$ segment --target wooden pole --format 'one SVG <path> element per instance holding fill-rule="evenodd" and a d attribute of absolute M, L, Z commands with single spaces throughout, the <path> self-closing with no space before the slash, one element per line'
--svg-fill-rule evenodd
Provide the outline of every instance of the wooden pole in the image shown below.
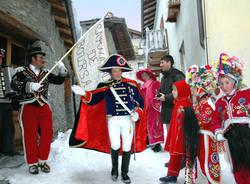
<path fill-rule="evenodd" d="M 77 46 L 82 39 L 84 37 L 81 37 L 78 41 L 78 42 L 73 45 L 67 52 L 68 53 L 64 54 L 64 56 L 51 68 L 48 72 L 41 80 L 39 83 L 40 84 L 44 81 L 53 70 L 57 67 L 58 63 L 64 59 L 65 59 L 66 56 Z"/>

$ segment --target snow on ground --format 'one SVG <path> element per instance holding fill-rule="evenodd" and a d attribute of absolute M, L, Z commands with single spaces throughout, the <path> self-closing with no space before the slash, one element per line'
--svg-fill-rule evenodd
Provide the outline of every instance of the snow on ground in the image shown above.
<path fill-rule="evenodd" d="M 110 155 L 91 150 L 75 148 L 68 148 L 68 142 L 71 129 L 64 133 L 59 133 L 58 138 L 52 143 L 50 156 L 48 162 L 51 167 L 51 172 L 47 174 L 41 172 L 37 175 L 32 175 L 28 173 L 27 166 L 24 164 L 18 168 L 8 168 L 0 169 L 0 180 L 9 180 L 9 184 L 83 184 L 121 184 L 120 175 L 117 182 L 113 182 L 110 175 L 111 163 Z M 169 160 L 169 154 L 166 152 L 155 153 L 149 148 L 141 153 L 136 153 L 136 162 L 132 154 L 129 174 L 134 184 L 150 184 L 159 183 L 159 177 L 165 176 L 168 169 L 164 167 L 164 163 Z M 227 184 L 235 184 L 234 180 L 227 163 L 224 161 L 222 166 L 223 170 L 222 183 Z M 196 183 L 203 184 L 207 183 L 206 179 L 198 172 L 199 177 Z M 178 178 L 178 184 L 184 184 L 184 168 Z M 121 156 L 119 162 L 119 165 L 121 162 Z"/>

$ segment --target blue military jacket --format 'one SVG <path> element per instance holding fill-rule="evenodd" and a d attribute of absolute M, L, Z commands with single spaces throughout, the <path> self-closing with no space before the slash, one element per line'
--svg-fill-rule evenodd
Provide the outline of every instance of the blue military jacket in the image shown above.
<path fill-rule="evenodd" d="M 104 99 L 105 99 L 106 105 L 106 115 L 109 116 L 118 116 L 127 115 L 129 114 L 115 98 L 110 89 L 109 89 L 112 85 L 118 95 L 127 107 L 131 110 L 140 110 L 142 111 L 144 107 L 144 101 L 143 97 L 139 91 L 138 86 L 137 88 L 136 82 L 129 79 L 122 78 L 121 80 L 116 80 L 110 79 L 107 81 L 98 84 L 97 89 L 97 90 L 103 88 L 108 88 L 108 90 L 100 90 L 100 92 L 95 93 L 87 92 L 86 98 L 82 100 L 89 105 L 93 105 L 98 103 Z"/>

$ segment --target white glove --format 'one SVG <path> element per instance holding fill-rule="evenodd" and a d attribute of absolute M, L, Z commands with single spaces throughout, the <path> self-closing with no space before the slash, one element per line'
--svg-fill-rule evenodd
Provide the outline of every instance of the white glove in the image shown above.
<path fill-rule="evenodd" d="M 225 140 L 225 139 L 221 133 L 219 133 L 216 137 L 217 141 L 220 141 Z"/>
<path fill-rule="evenodd" d="M 61 61 L 59 61 L 57 65 L 58 68 L 60 69 L 65 68 L 65 66 L 63 62 Z"/>
<path fill-rule="evenodd" d="M 135 122 L 139 120 L 139 114 L 136 112 L 132 112 L 131 115 L 132 120 Z"/>
<path fill-rule="evenodd" d="M 30 92 L 38 91 L 42 86 L 41 84 L 33 82 L 30 82 Z"/>
<path fill-rule="evenodd" d="M 61 61 L 59 61 L 57 65 L 58 68 L 60 73 L 61 74 L 66 76 L 68 72 L 68 71 L 63 62 Z"/>
<path fill-rule="evenodd" d="M 71 88 L 72 90 L 75 94 L 85 96 L 86 94 L 85 90 L 79 86 L 77 85 L 73 85 Z"/>

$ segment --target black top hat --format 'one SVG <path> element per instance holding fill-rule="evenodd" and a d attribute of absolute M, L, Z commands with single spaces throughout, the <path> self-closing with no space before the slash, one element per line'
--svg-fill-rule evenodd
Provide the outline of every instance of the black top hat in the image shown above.
<path fill-rule="evenodd" d="M 33 47 L 29 49 L 28 52 L 28 56 L 30 56 L 38 54 L 42 54 L 44 57 L 46 54 L 46 53 L 42 51 L 41 47 Z"/>

